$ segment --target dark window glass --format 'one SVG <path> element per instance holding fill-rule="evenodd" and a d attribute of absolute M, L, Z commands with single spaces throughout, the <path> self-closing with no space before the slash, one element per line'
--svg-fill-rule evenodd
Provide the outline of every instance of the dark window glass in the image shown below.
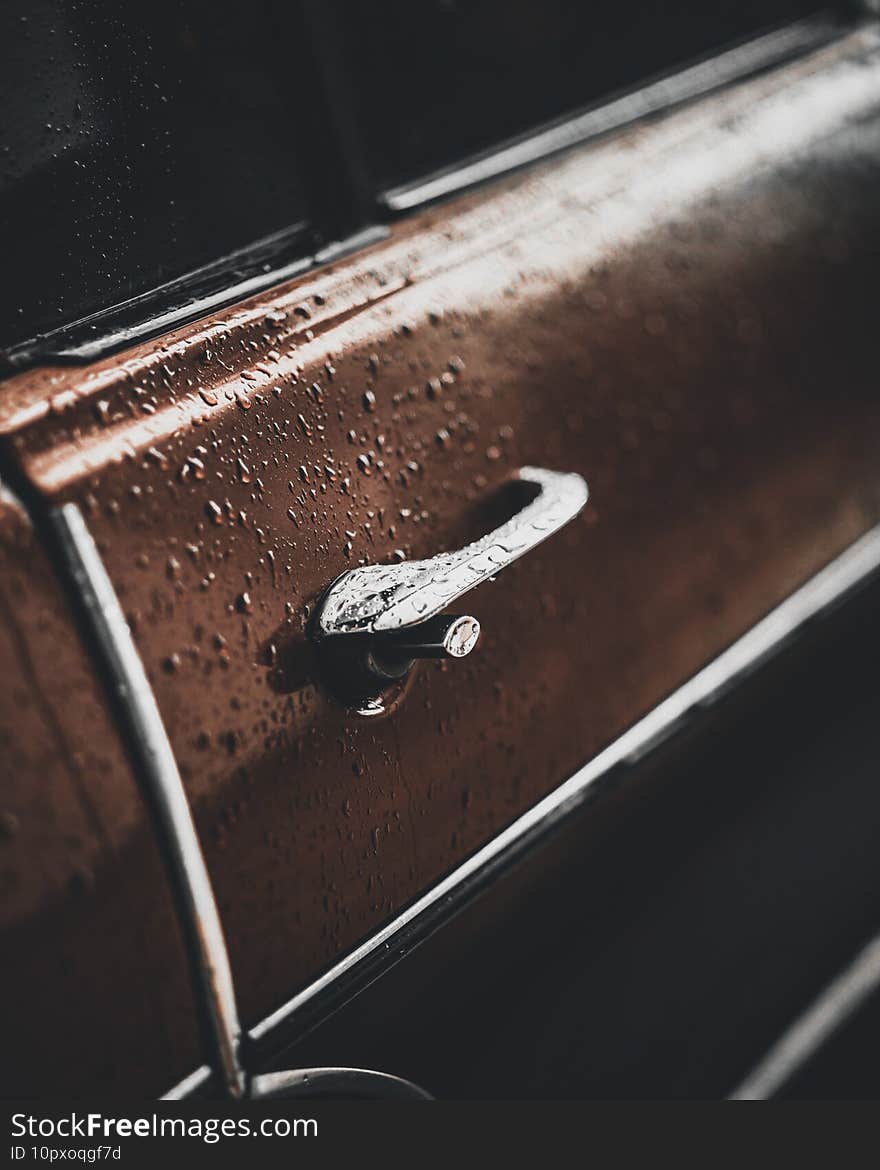
<path fill-rule="evenodd" d="M 111 0 L 22 0 L 0 4 L 0 239 L 6 306 L 0 316 L 1 344 L 9 344 L 121 302 L 305 219 L 306 207 L 293 123 L 296 112 L 296 82 L 288 63 L 299 47 L 285 38 L 282 55 L 270 0 L 252 0 L 234 6 L 211 0 L 158 0 L 129 4 Z"/>
<path fill-rule="evenodd" d="M 805 0 L 602 0 L 375 0 L 337 0 L 335 23 L 345 69 L 353 88 L 370 165 L 385 187 L 446 166 L 620 89 L 749 35 L 820 7 Z"/>

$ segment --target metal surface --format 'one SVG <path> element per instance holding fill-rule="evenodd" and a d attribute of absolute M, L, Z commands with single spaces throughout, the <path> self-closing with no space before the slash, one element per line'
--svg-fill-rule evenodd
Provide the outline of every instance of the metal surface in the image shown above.
<path fill-rule="evenodd" d="M 735 644 L 642 719 L 592 761 L 382 929 L 252 1029 L 249 1035 L 257 1060 L 261 1051 L 269 1051 L 282 1031 L 288 1042 L 347 1002 L 435 930 L 521 852 L 530 847 L 582 804 L 592 787 L 621 765 L 632 765 L 676 732 L 694 711 L 711 705 L 775 654 L 810 623 L 830 613 L 856 591 L 880 577 L 880 529 L 879 525 L 792 595 Z M 165 1094 L 166 1099 L 180 1099 L 203 1091 L 210 1082 L 210 1069 L 202 1066 Z M 775 1049 L 734 1096 L 776 1080 L 782 1059 Z M 875 975 L 876 943 L 853 964 L 858 988 L 867 989 Z M 809 1024 L 809 1036 L 825 1037 L 825 1026 L 817 1031 L 812 1010 L 804 1018 Z M 784 1069 L 788 1069 L 793 1042 L 783 1037 Z M 849 995 L 854 979 L 848 971 L 839 981 Z M 794 1030 L 800 1053 L 804 1031 L 799 1020 Z M 822 1021 L 832 1019 L 823 1008 Z"/>
<path fill-rule="evenodd" d="M 730 1096 L 730 1100 L 765 1100 L 775 1097 L 880 988 L 880 935 L 871 940 L 810 1006 L 792 1024 L 736 1090 Z"/>
<path fill-rule="evenodd" d="M 373 956 L 380 955 L 385 966 L 412 944 L 421 922 L 424 931 L 433 913 L 447 913 L 509 855 L 527 846 L 581 804 L 591 787 L 618 766 L 633 764 L 675 732 L 695 709 L 710 705 L 780 649 L 802 626 L 829 611 L 855 590 L 880 575 L 880 529 L 879 525 L 782 603 L 737 642 L 635 724 L 599 755 L 487 844 L 372 937 L 250 1031 L 254 1044 L 267 1041 L 278 1027 L 290 1025 L 337 985 L 350 980 L 349 995 L 358 985 L 358 968 L 367 968 Z M 334 1007 L 347 997 L 338 986 Z"/>
<path fill-rule="evenodd" d="M 371 984 L 334 1012 L 296 1019 L 290 1042 L 281 1032 L 264 1051 L 265 1067 L 335 1063 L 400 1071 L 442 1098 L 483 1100 L 489 1084 L 499 1099 L 589 1100 L 718 1099 L 729 1094 L 797 1017 L 850 962 L 880 921 L 880 789 L 876 782 L 880 746 L 878 654 L 880 650 L 880 575 L 834 609 L 799 629 L 796 637 L 708 710 L 701 710 L 637 767 L 620 766 L 595 786 L 580 806 L 489 879 L 452 917 L 438 909 L 436 930 L 412 936 L 401 963 L 376 968 Z M 874 995 L 782 1091 L 783 1098 L 877 1097 L 876 1041 L 880 999 Z"/>
<path fill-rule="evenodd" d="M 348 571 L 331 586 L 323 600 L 317 618 L 317 629 L 322 637 L 376 634 L 413 627 L 435 616 L 473 588 L 490 579 L 570 522 L 586 505 L 589 489 L 580 475 L 524 466 L 516 474 L 521 483 L 537 488 L 536 498 L 500 527 L 461 549 L 424 560 L 392 565 L 373 565 Z"/>
<path fill-rule="evenodd" d="M 316 640 L 325 663 L 328 685 L 346 702 L 368 713 L 370 702 L 378 703 L 380 690 L 404 678 L 417 658 L 456 659 L 465 657 L 474 649 L 481 631 L 479 620 L 469 615 L 441 619 L 439 615 L 467 592 L 498 574 L 577 516 L 587 503 L 589 489 L 581 476 L 525 466 L 516 473 L 516 482 L 538 494 L 504 524 L 463 548 L 424 560 L 392 565 L 373 565 L 349 571 L 337 579 L 326 592 L 315 619 Z"/>
<path fill-rule="evenodd" d="M 91 635 L 79 636 L 64 586 L 26 507 L 4 484 L 0 484 L 0 775 L 0 931 L 3 953 L 16 959 L 0 964 L 0 1000 L 11 1008 L 4 1017 L 0 1096 L 41 1095 L 61 1086 L 92 1086 L 105 1096 L 129 1081 L 134 1051 L 137 1069 L 195 1065 L 206 1057 L 165 868 L 121 734 L 90 655 Z M 58 1074 L 68 1060 L 76 1062 L 76 1074 Z M 154 1077 L 153 1093 L 159 1090 L 166 1078 Z"/>
<path fill-rule="evenodd" d="M 428 1101 L 434 1099 L 426 1091 L 408 1080 L 385 1073 L 365 1069 L 326 1067 L 264 1074 L 253 1078 L 252 1097 L 256 1100 L 310 1098 L 308 1097 L 405 1101 Z"/>
<path fill-rule="evenodd" d="M 439 617 L 390 633 L 379 639 L 383 658 L 395 663 L 420 658 L 452 659 L 465 657 L 474 649 L 480 634 L 480 625 L 473 617 L 463 616 Z"/>
<path fill-rule="evenodd" d="M 85 623 L 93 641 L 94 653 L 103 669 L 132 761 L 153 816 L 177 903 L 181 929 L 187 945 L 191 971 L 220 1085 L 231 1097 L 242 1097 L 247 1087 L 240 1059 L 241 1031 L 226 946 L 214 896 L 176 761 L 162 719 L 116 594 L 78 507 L 69 503 L 52 513 L 50 518 L 63 563 L 75 585 Z"/>
<path fill-rule="evenodd" d="M 112 688 L 112 700 L 127 736 L 127 745 L 135 768 L 143 784 L 177 900 L 181 930 L 187 943 L 192 977 L 206 1027 L 206 1044 L 214 1056 L 215 1082 L 231 1098 L 339 1096 L 403 1100 L 428 1100 L 430 1095 L 403 1079 L 370 1070 L 331 1068 L 292 1070 L 249 1080 L 241 1058 L 242 1035 L 228 955 L 214 895 L 181 779 L 156 703 L 112 585 L 78 507 L 68 503 L 50 516 L 62 560 L 72 579 L 94 643 L 95 654 Z"/>
<path fill-rule="evenodd" d="M 371 226 L 304 256 L 313 241 L 302 225 L 297 225 L 195 272 L 115 306 L 19 344 L 2 353 L 1 376 L 40 362 L 87 363 L 231 304 L 318 265 L 329 263 L 384 239 L 388 231 L 380 225 Z M 292 250 L 295 258 L 287 259 Z"/>
<path fill-rule="evenodd" d="M 865 30 L 802 60 L 396 226 L 373 250 L 84 369 L 51 365 L 9 378 L 0 395 L 0 451 L 22 495 L 45 506 L 80 505 L 127 617 L 177 759 L 223 916 L 243 1019 L 259 1021 L 348 956 L 592 760 L 880 519 L 879 418 L 871 312 L 880 234 L 877 200 L 880 73 L 876 35 Z M 536 556 L 521 559 L 497 588 L 474 591 L 472 613 L 492 634 L 463 663 L 427 662 L 407 680 L 407 700 L 389 717 L 366 720 L 325 697 L 308 632 L 326 583 L 354 566 L 460 547 L 500 522 L 491 502 L 518 466 L 548 463 L 587 475 L 598 501 Z M 199 1059 L 176 1049 L 177 1023 L 163 1004 L 139 1013 L 167 1043 L 151 1047 L 130 1073 L 130 1091 L 155 1092 Z M 134 844 L 148 829 L 142 812 L 114 842 L 132 892 L 147 901 L 157 885 Z M 40 909 L 17 948 L 19 982 L 48 977 L 39 938 L 58 923 Z M 79 947 L 83 1011 L 97 1017 L 106 985 L 104 950 Z M 44 873 L 64 872 L 71 849 L 58 833 L 27 871 L 33 886 L 53 890 Z M 49 774 L 32 767 L 22 799 L 48 824 Z M 41 1078 L 61 1091 L 82 1073 L 74 1045 Z M 177 971 L 173 933 L 153 932 L 152 962 Z M 105 922 L 112 893 L 99 881 L 80 921 Z M 54 1043 L 41 1019 L 30 1030 L 35 1050 Z M 90 1083 L 114 1083 L 93 1060 Z"/>

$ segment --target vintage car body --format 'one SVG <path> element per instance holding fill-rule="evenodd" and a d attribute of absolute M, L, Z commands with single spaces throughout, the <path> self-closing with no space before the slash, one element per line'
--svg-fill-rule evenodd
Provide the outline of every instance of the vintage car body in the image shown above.
<path fill-rule="evenodd" d="M 747 656 L 749 665 L 825 607 L 799 589 L 862 540 L 832 575 L 828 601 L 871 579 L 880 560 L 880 399 L 877 395 L 873 288 L 880 251 L 880 43 L 874 22 L 837 27 L 785 60 L 442 202 L 419 207 L 352 252 L 149 338 L 36 358 L 10 370 L 0 393 L 0 586 L 4 599 L 0 729 L 3 757 L 4 1003 L 9 1006 L 3 1072 L 15 1093 L 207 1091 L 209 1077 L 179 915 L 130 728 L 121 718 L 57 525 L 66 505 L 83 518 L 124 613 L 176 760 L 213 887 L 246 1036 L 241 1058 L 251 1072 L 286 1063 L 355 1063 L 354 1053 L 451 1095 L 482 1090 L 405 1048 L 403 1018 L 423 1037 L 447 968 L 460 972 L 502 921 L 517 939 L 515 905 L 561 905 L 547 874 L 566 874 L 567 905 L 576 879 L 556 856 L 605 858 L 593 880 L 614 882 L 614 841 L 627 850 L 619 809 L 640 803 L 659 743 L 696 704 L 690 699 L 651 728 L 641 722 L 794 594 L 793 618 Z M 509 484 L 526 465 L 580 474 L 590 487 L 582 515 L 465 600 L 483 635 L 467 660 L 419 663 L 378 714 L 361 714 L 337 700 L 311 633 L 324 590 L 353 565 L 418 559 L 465 545 L 514 513 Z M 772 1028 L 820 986 L 823 965 L 815 958 L 815 978 L 774 983 L 764 1024 L 706 1084 L 723 1094 L 759 1056 Z M 826 922 L 825 953 L 845 953 L 877 904 L 868 862 L 857 883 L 866 900 L 844 937 Z M 485 887 L 482 902 L 362 997 L 357 994 Z M 589 775 L 555 803 L 552 795 L 636 725 L 641 738 Z M 618 1075 L 606 1091 L 663 1091 L 662 1081 Z M 602 1077 L 580 1071 L 565 1091 L 603 1093 Z M 515 984 L 518 948 L 511 943 L 503 976 Z M 538 861 L 551 821 L 564 835 Z M 304 1037 L 344 1002 L 338 1021 Z M 683 1073 L 674 1091 L 699 1092 Z"/>

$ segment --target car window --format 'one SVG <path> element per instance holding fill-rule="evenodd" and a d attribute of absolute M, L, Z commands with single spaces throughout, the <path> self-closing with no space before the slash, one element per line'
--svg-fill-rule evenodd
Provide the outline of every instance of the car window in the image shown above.
<path fill-rule="evenodd" d="M 561 0 L 420 0 L 335 0 L 336 27 L 370 163 L 379 184 L 392 185 L 441 168 L 608 94 L 760 30 L 818 8 L 802 0 L 642 0 L 616 4 Z"/>
<path fill-rule="evenodd" d="M 151 0 L 150 4 L 124 5 L 108 0 L 23 0 L 3 5 L 0 20 L 0 107 L 3 124 L 0 178 L 0 243 L 9 308 L 2 315 L 3 344 L 36 334 L 135 296 L 308 217 L 294 115 L 307 95 L 298 93 L 296 72 L 283 69 L 271 0 L 253 0 L 235 10 L 206 0 Z"/>
<path fill-rule="evenodd" d="M 99 338 L 104 324 L 89 315 L 124 305 L 124 328 L 150 319 L 163 295 L 168 303 L 183 277 L 183 291 L 170 308 L 185 314 L 202 297 L 312 254 L 317 243 L 338 240 L 377 214 L 383 191 L 451 165 L 656 74 L 816 8 L 807 0 L 634 0 L 626 5 L 516 0 L 301 0 L 254 0 L 243 6 L 220 0 L 156 0 L 137 6 L 106 0 L 10 0 L 0 7 L 0 243 L 8 305 L 0 315 L 0 347 L 25 355 L 74 353 L 78 346 L 30 344 L 30 339 L 73 324 Z M 149 305 L 134 299 L 155 292 Z"/>

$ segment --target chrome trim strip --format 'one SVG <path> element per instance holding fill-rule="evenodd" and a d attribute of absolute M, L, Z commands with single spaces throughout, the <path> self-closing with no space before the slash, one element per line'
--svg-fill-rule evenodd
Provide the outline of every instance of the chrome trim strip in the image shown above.
<path fill-rule="evenodd" d="M 409 211 L 536 162 L 568 148 L 620 128 L 630 123 L 703 95 L 821 46 L 853 28 L 832 17 L 820 16 L 797 22 L 754 39 L 580 114 L 473 158 L 470 162 L 444 169 L 428 177 L 391 189 L 380 196 L 380 202 L 387 211 L 397 214 Z"/>
<path fill-rule="evenodd" d="M 54 362 L 88 363 L 126 346 L 141 342 L 223 308 L 231 308 L 237 302 L 298 277 L 315 268 L 334 262 L 388 238 L 389 229 L 377 223 L 323 247 L 313 254 L 302 255 L 280 264 L 271 260 L 272 248 L 297 235 L 306 225 L 294 225 L 209 265 L 120 303 L 14 345 L 1 353 L 11 374 L 35 362 L 50 364 Z M 258 248 L 266 249 L 268 268 L 207 292 L 187 294 L 193 282 L 230 265 L 236 257 L 243 262 Z M 174 300 L 175 294 L 184 300 L 165 309 L 152 309 L 165 299 Z M 118 324 L 141 307 L 144 313 L 130 324 Z M 95 330 L 95 336 L 86 336 L 89 330 Z M 0 369 L 0 378 L 7 375 Z"/>
<path fill-rule="evenodd" d="M 385 927 L 252 1029 L 250 1036 L 256 1043 L 264 1039 L 274 1028 L 287 1021 L 324 990 L 375 951 L 387 946 L 393 937 L 432 906 L 451 894 L 455 888 L 543 823 L 572 811 L 582 800 L 590 786 L 620 763 L 633 763 L 674 729 L 692 709 L 712 702 L 735 681 L 744 677 L 791 636 L 799 627 L 880 571 L 880 528 L 879 524 L 787 599 L 712 662 L 630 728 L 570 778 L 496 836 Z"/>
<path fill-rule="evenodd" d="M 328 1097 L 407 1101 L 428 1101 L 433 1099 L 429 1093 L 411 1081 L 387 1073 L 360 1068 L 338 1067 L 317 1067 L 281 1072 L 272 1072 L 252 1078 L 252 1097 L 256 1100 Z"/>
<path fill-rule="evenodd" d="M 872 995 L 880 990 L 880 935 L 877 935 L 862 949 L 851 963 L 824 989 L 813 1003 L 790 1026 L 728 1099 L 745 1101 L 766 1100 L 776 1095 L 784 1086 L 847 1022 Z"/>
<path fill-rule="evenodd" d="M 162 1095 L 159 1099 L 173 1101 L 186 1099 L 199 1093 L 210 1084 L 212 1077 L 211 1070 L 208 1065 L 201 1065 L 172 1088 Z"/>
<path fill-rule="evenodd" d="M 71 579 L 93 653 L 102 670 L 125 737 L 126 746 L 156 826 L 190 962 L 192 980 L 221 1083 L 230 1097 L 242 1097 L 247 1089 L 239 1053 L 242 1037 L 227 951 L 213 891 L 178 768 L 155 699 L 116 594 L 93 539 L 78 506 L 68 503 L 50 513 L 50 522 L 63 568 Z"/>
<path fill-rule="evenodd" d="M 477 875 L 574 810 L 583 802 L 593 785 L 617 766 L 633 764 L 677 730 L 691 711 L 711 705 L 777 651 L 808 622 L 838 605 L 846 596 L 880 574 L 880 525 L 873 528 L 768 614 L 761 621 L 571 777 L 414 902 L 406 910 L 249 1031 L 249 1040 L 255 1045 L 267 1040 L 275 1029 L 290 1022 L 342 978 L 350 975 L 382 951 L 390 952 L 397 937 Z M 180 1099 L 206 1086 L 211 1074 L 205 1065 L 170 1090 L 166 1099 Z"/>

